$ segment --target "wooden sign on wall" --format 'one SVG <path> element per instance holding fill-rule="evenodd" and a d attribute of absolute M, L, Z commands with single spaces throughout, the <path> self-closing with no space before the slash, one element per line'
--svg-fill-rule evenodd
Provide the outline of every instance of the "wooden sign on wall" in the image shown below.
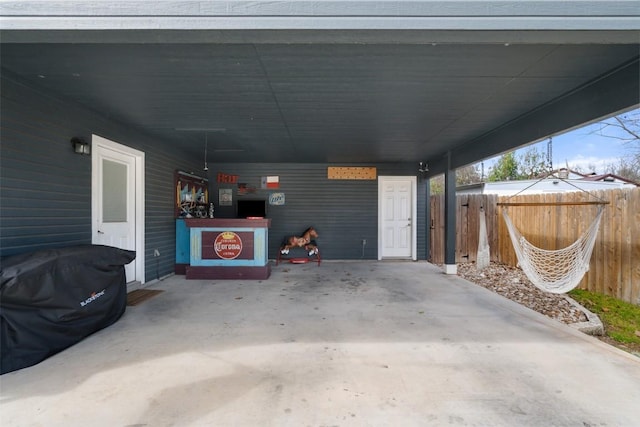
<path fill-rule="evenodd" d="M 377 177 L 377 172 L 376 167 L 328 167 L 328 179 L 356 180 L 375 180 Z"/>

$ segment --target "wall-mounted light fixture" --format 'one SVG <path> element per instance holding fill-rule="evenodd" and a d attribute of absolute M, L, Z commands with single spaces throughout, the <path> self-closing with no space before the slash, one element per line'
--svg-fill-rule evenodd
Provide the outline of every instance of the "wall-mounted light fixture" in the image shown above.
<path fill-rule="evenodd" d="M 419 167 L 418 172 L 423 173 L 427 172 L 429 171 L 428 164 L 427 162 L 419 162 Z"/>
<path fill-rule="evenodd" d="M 83 139 L 79 137 L 73 137 L 70 141 L 76 154 L 82 154 L 89 155 L 91 152 L 91 148 L 88 142 L 87 142 Z"/>

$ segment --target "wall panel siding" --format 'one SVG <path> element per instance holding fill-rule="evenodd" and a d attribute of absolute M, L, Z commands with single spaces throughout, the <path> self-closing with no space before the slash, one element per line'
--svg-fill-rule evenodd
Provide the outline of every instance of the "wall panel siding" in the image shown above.
<path fill-rule="evenodd" d="M 174 148 L 68 100 L 62 99 L 41 89 L 27 86 L 17 78 L 2 70 L 2 96 L 0 104 L 1 133 L 0 158 L 0 257 L 37 250 L 91 243 L 91 157 L 74 154 L 70 142 L 71 137 L 80 136 L 90 142 L 93 133 L 145 152 L 146 210 L 145 246 L 146 250 L 146 281 L 172 273 L 175 256 L 175 230 L 172 201 L 173 173 L 175 169 L 196 169 L 202 159 L 193 159 Z M 161 255 L 156 260 L 153 256 L 154 249 L 158 249 Z"/>
<path fill-rule="evenodd" d="M 46 96 L 34 92 L 19 84 L 5 79 L 3 73 L 0 117 L 2 121 L 0 183 L 0 255 L 7 255 L 43 248 L 64 246 L 91 242 L 90 227 L 82 226 L 90 222 L 90 191 L 84 191 L 82 183 L 91 179 L 91 163 L 89 158 L 72 154 L 70 128 L 77 129 L 63 105 Z"/>
<path fill-rule="evenodd" d="M 176 162 L 175 154 L 167 151 L 156 150 L 150 146 L 146 151 L 146 161 L 148 165 L 156 166 L 152 168 L 147 167 L 146 180 L 146 225 L 147 277 L 154 279 L 162 277 L 174 272 L 175 256 L 175 223 L 174 210 L 175 194 L 174 171 L 177 169 L 181 170 L 198 171 L 202 169 L 202 159 L 198 158 Z M 155 248 L 160 253 L 160 257 L 154 257 Z"/>
<path fill-rule="evenodd" d="M 3 70 L 0 109 L 1 130 L 0 159 L 0 257 L 43 249 L 91 243 L 91 158 L 73 153 L 69 139 L 78 136 L 90 141 L 92 133 L 145 152 L 145 251 L 147 281 L 166 276 L 174 271 L 175 249 L 174 187 L 173 176 L 176 169 L 203 175 L 201 155 L 194 157 L 182 152 L 180 148 L 153 138 L 67 99 L 63 99 L 40 88 L 30 87 L 10 73 Z M 376 166 L 378 175 L 416 176 L 416 164 L 383 164 L 361 165 L 277 163 L 273 164 L 210 164 L 209 173 L 211 199 L 216 205 L 216 217 L 235 217 L 235 208 L 220 207 L 217 202 L 218 188 L 234 188 L 234 202 L 240 198 L 266 198 L 271 191 L 260 190 L 261 176 L 276 175 L 280 176 L 280 192 L 285 193 L 285 206 L 270 206 L 268 215 L 273 221 L 270 232 L 269 257 L 275 258 L 282 239 L 286 236 L 298 234 L 312 224 L 321 233 L 318 240 L 325 259 L 377 259 L 377 180 L 328 180 L 327 166 Z M 417 259 L 426 259 L 425 236 L 425 182 L 418 180 Z M 238 197 L 237 185 L 218 185 L 215 181 L 217 172 L 240 175 L 239 181 L 256 188 L 256 193 Z M 364 238 L 367 242 L 363 249 L 361 242 Z M 161 255 L 154 258 L 156 248 Z"/>
<path fill-rule="evenodd" d="M 378 210 L 377 180 L 331 180 L 327 178 L 327 166 L 350 166 L 354 165 L 277 163 L 271 164 L 210 164 L 211 196 L 216 206 L 216 217 L 235 217 L 235 204 L 238 199 L 268 199 L 269 193 L 280 192 L 285 194 L 285 206 L 268 206 L 267 216 L 272 219 L 269 246 L 269 258 L 275 258 L 282 240 L 287 236 L 298 235 L 312 225 L 319 233 L 318 243 L 324 259 L 377 259 L 378 219 Z M 424 214 L 424 185 L 419 184 L 418 201 L 423 210 L 418 212 L 418 259 L 425 259 L 424 236 L 425 225 Z M 361 166 L 376 166 L 378 175 L 415 175 L 414 165 L 367 164 Z M 245 195 L 238 195 L 238 184 L 217 184 L 216 179 L 218 172 L 238 176 L 238 182 L 247 184 L 249 188 L 255 188 L 255 192 Z M 218 191 L 221 187 L 234 189 L 234 207 L 218 206 Z M 279 176 L 279 190 L 260 190 L 261 176 Z M 364 238 L 367 242 L 363 249 L 361 242 Z"/>

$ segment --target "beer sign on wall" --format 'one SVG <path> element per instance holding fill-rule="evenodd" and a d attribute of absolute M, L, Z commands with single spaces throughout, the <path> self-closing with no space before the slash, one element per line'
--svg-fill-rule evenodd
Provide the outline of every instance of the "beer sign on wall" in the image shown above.
<path fill-rule="evenodd" d="M 277 192 L 279 193 L 271 193 L 268 200 L 270 205 L 276 206 L 280 206 L 285 205 L 285 194 L 281 192 Z"/>

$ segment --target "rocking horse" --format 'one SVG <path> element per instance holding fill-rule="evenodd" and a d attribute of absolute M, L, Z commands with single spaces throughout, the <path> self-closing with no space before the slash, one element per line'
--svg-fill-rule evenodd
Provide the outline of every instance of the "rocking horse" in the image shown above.
<path fill-rule="evenodd" d="M 301 236 L 292 236 L 285 238 L 280 248 L 277 263 L 282 257 L 282 255 L 288 255 L 292 249 L 299 248 L 303 248 L 307 255 L 310 257 L 315 255 L 318 261 L 318 265 L 320 263 L 320 259 L 318 247 L 314 239 L 318 237 L 318 232 L 312 227 L 310 227 L 304 231 Z M 300 260 L 309 261 L 305 258 L 290 258 L 290 262 L 303 262 Z"/>

